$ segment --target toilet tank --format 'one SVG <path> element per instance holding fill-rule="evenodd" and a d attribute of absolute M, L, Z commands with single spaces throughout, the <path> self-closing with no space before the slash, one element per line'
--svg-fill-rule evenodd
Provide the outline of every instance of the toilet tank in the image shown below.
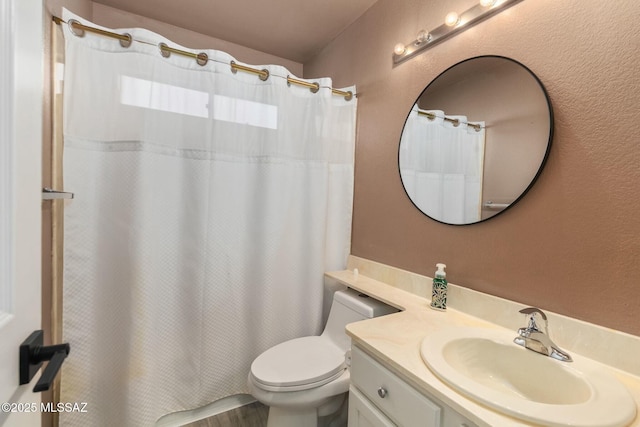
<path fill-rule="evenodd" d="M 350 338 L 346 335 L 345 328 L 347 324 L 388 314 L 398 312 L 398 309 L 350 288 L 334 293 L 333 301 L 327 323 L 322 336 L 330 339 L 335 344 L 346 352 L 351 346 Z"/>

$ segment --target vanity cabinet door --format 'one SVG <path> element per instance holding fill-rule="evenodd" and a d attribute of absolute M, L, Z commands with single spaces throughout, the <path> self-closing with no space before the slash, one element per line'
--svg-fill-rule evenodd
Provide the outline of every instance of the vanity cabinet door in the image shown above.
<path fill-rule="evenodd" d="M 361 393 L 357 389 L 350 385 L 349 394 L 349 406 L 348 427 L 395 427 L 397 426 L 393 423 L 380 411 Z"/>
<path fill-rule="evenodd" d="M 401 427 L 442 427 L 442 410 L 440 406 L 413 388 L 357 347 L 352 348 L 351 381 L 353 386 L 391 420 Z"/>

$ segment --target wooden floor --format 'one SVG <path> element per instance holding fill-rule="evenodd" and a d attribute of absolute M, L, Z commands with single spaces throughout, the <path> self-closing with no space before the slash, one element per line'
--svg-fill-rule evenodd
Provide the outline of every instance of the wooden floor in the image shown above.
<path fill-rule="evenodd" d="M 228 411 L 206 419 L 187 424 L 183 427 L 266 427 L 268 415 L 268 407 L 258 402 L 255 402 L 236 409 Z"/>

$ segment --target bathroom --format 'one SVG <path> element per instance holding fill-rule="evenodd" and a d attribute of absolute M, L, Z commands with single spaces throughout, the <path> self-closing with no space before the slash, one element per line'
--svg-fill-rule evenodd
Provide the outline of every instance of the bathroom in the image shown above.
<path fill-rule="evenodd" d="M 640 250 L 639 194 L 640 162 L 636 124 L 640 118 L 636 108 L 640 94 L 640 78 L 636 65 L 640 44 L 640 31 L 636 23 L 640 13 L 636 0 L 625 0 L 614 3 L 583 1 L 525 0 L 398 65 L 391 61 L 395 44 L 412 41 L 419 30 L 437 28 L 450 10 L 465 10 L 475 4 L 475 0 L 437 1 L 378 0 L 325 46 L 304 60 L 283 58 L 217 39 L 90 0 L 45 1 L 45 10 L 58 17 L 63 6 L 90 21 L 109 28 L 146 27 L 184 46 L 225 50 L 245 63 L 283 65 L 300 78 L 332 77 L 334 87 L 356 86 L 358 95 L 353 210 L 350 244 L 351 255 L 432 278 L 436 262 L 446 262 L 449 283 L 639 337 L 640 323 L 635 311 L 640 305 L 640 266 L 637 261 Z M 416 209 L 404 191 L 398 170 L 398 142 L 409 110 L 425 86 L 450 66 L 478 55 L 498 55 L 515 59 L 529 68 L 543 82 L 553 107 L 553 140 L 547 161 L 535 184 L 517 205 L 488 221 L 464 227 L 435 222 Z M 26 402 L 34 400 L 29 391 Z M 50 298 L 43 287 L 43 298 Z"/>

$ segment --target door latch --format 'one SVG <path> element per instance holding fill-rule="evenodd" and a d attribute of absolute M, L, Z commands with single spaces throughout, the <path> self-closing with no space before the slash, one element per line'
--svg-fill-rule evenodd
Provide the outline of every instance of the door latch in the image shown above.
<path fill-rule="evenodd" d="M 74 193 L 69 192 L 57 191 L 50 188 L 43 188 L 42 191 L 42 199 L 45 200 L 68 199 L 73 199 L 74 197 Z"/>
<path fill-rule="evenodd" d="M 40 368 L 44 361 L 49 361 L 39 380 L 35 386 L 32 392 L 39 392 L 49 390 L 63 362 L 71 350 L 69 343 L 47 346 L 43 346 L 44 338 L 43 330 L 36 330 L 20 345 L 19 354 L 20 385 L 28 384 Z"/>

